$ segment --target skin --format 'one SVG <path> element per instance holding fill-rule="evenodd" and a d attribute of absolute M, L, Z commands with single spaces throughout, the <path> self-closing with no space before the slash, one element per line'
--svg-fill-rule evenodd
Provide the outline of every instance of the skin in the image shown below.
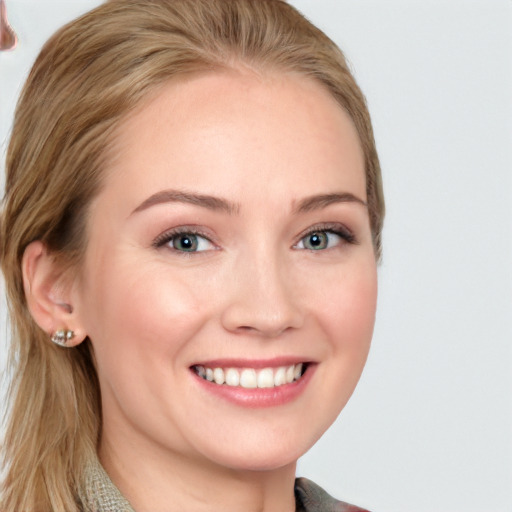
<path fill-rule="evenodd" d="M 377 288 L 376 265 L 367 210 L 364 162 L 357 135 L 350 118 L 318 83 L 290 74 L 260 74 L 245 70 L 196 76 L 168 84 L 120 126 L 102 191 L 91 205 L 88 232 L 89 240 L 83 266 L 66 299 L 72 303 L 73 313 L 67 316 L 67 326 L 89 337 L 93 345 L 102 394 L 103 419 L 100 458 L 111 477 L 137 511 L 294 511 L 293 484 L 297 459 L 312 446 L 337 417 L 351 395 L 366 361 L 374 324 Z M 280 406 L 247 408 L 206 391 L 189 368 L 198 362 L 221 358 L 270 359 L 285 356 L 314 363 L 314 371 L 300 395 Z M 152 195 L 169 189 L 221 198 L 231 204 L 230 211 L 172 200 L 140 207 Z M 198 228 L 202 235 L 200 251 L 186 254 L 173 248 L 172 242 L 155 247 L 162 234 L 181 226 Z M 355 239 L 351 242 L 331 233 L 328 248 L 316 250 L 305 248 L 310 227 L 320 231 L 328 224 L 348 229 Z M 319 202 L 297 211 L 308 197 L 350 193 L 356 200 Z M 61 327 L 55 317 L 44 326 L 49 330 Z"/>

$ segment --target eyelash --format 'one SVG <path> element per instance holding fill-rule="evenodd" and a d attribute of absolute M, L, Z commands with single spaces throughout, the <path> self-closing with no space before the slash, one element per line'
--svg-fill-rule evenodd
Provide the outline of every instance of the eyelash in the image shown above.
<path fill-rule="evenodd" d="M 185 226 L 177 228 L 165 232 L 160 235 L 153 241 L 152 246 L 156 248 L 160 248 L 170 243 L 174 239 L 182 235 L 190 235 L 197 236 L 203 238 L 213 245 L 215 245 L 210 236 L 195 227 Z M 170 247 L 171 250 L 182 255 L 189 255 L 191 252 L 177 250 Z"/>
<path fill-rule="evenodd" d="M 333 234 L 339 236 L 342 241 L 351 244 L 357 244 L 358 242 L 354 234 L 345 226 L 339 223 L 329 223 L 325 224 L 319 224 L 314 226 L 310 228 L 305 232 L 301 234 L 298 240 L 294 245 L 295 248 L 298 244 L 306 238 L 316 233 L 324 233 Z M 314 250 L 310 249 L 308 250 L 314 253 Z"/>
<path fill-rule="evenodd" d="M 302 240 L 316 233 L 327 233 L 339 236 L 341 240 L 349 244 L 358 244 L 357 240 L 354 234 L 347 228 L 341 224 L 337 223 L 329 223 L 316 225 L 310 228 L 305 232 L 301 234 L 297 242 L 293 245 L 294 249 Z M 160 248 L 168 244 L 181 235 L 191 235 L 200 237 L 215 245 L 210 236 L 195 227 L 182 226 L 163 233 L 152 242 L 152 246 L 156 248 Z M 188 255 L 192 252 L 182 251 L 169 247 L 175 252 L 181 255 Z M 303 249 L 308 250 L 314 252 L 312 249 Z M 191 251 L 194 252 L 204 252 L 202 251 Z"/>

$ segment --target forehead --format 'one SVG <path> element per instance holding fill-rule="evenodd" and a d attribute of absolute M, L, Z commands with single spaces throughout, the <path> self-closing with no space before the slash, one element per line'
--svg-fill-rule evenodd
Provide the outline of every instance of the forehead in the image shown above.
<path fill-rule="evenodd" d="M 165 188 L 177 188 L 210 194 L 245 197 L 249 190 L 267 197 L 271 189 L 282 196 L 307 195 L 325 189 L 344 188 L 366 200 L 364 160 L 357 133 L 350 118 L 323 86 L 309 78 L 292 74 L 242 72 L 234 71 L 210 73 L 169 82 L 119 125 L 105 182 L 105 193 L 115 195 L 121 189 L 126 207 L 133 206 L 142 198 Z"/>

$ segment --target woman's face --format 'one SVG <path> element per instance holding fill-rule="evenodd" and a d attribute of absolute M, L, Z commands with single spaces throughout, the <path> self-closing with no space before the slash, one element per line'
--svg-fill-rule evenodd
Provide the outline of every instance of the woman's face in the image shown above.
<path fill-rule="evenodd" d="M 107 171 L 104 187 L 92 205 L 89 221 L 89 241 L 74 307 L 93 345 L 102 394 L 104 450 L 129 449 L 138 454 L 176 455 L 239 469 L 271 469 L 292 463 L 318 439 L 338 415 L 352 393 L 365 363 L 373 330 L 376 301 L 376 267 L 366 202 L 364 164 L 357 134 L 348 116 L 321 86 L 301 76 L 228 72 L 208 74 L 169 84 L 120 126 L 113 157 Z"/>

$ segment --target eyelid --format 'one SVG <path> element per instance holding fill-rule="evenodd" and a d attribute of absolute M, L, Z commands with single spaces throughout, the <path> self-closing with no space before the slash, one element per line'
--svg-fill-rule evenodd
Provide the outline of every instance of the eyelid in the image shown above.
<path fill-rule="evenodd" d="M 152 246 L 155 248 L 159 248 L 163 247 L 167 244 L 174 238 L 180 235 L 187 234 L 198 236 L 208 240 L 217 250 L 218 248 L 211 234 L 205 232 L 204 230 L 197 226 L 190 225 L 186 225 L 169 229 L 158 235 L 152 242 Z M 178 253 L 189 254 L 194 254 L 190 252 L 190 253 L 174 250 Z M 207 252 L 205 251 L 195 251 L 198 252 Z"/>
<path fill-rule="evenodd" d="M 353 232 L 348 227 L 341 223 L 334 222 L 330 222 L 326 223 L 322 223 L 316 224 L 310 227 L 306 230 L 301 233 L 298 238 L 296 242 L 294 243 L 293 248 L 296 248 L 299 243 L 306 237 L 311 234 L 317 232 L 329 232 L 337 235 L 341 237 L 344 242 L 351 244 L 357 244 L 358 242 Z"/>

